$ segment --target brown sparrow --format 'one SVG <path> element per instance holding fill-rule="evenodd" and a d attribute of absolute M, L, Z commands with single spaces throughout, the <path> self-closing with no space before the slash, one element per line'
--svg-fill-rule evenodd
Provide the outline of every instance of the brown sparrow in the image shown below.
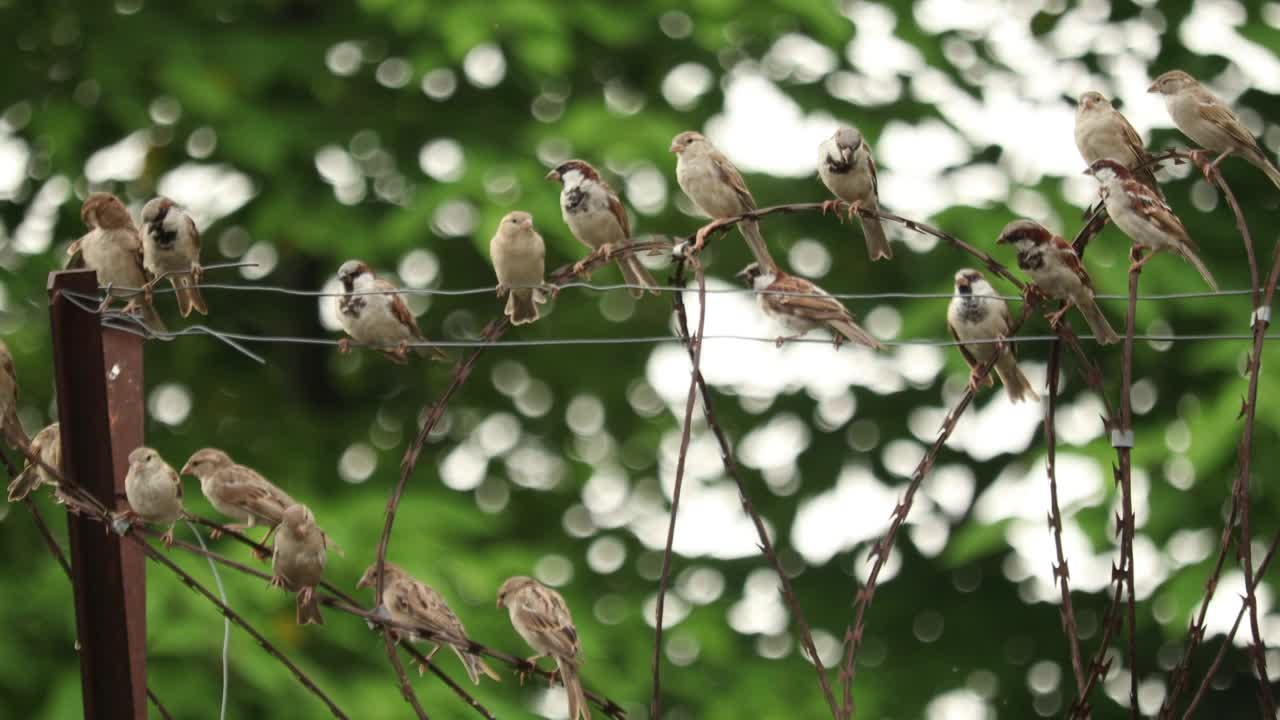
<path fill-rule="evenodd" d="M 1142 138 L 1122 114 L 1114 108 L 1110 101 L 1100 93 L 1091 91 L 1081 95 L 1078 102 L 1074 131 L 1075 141 L 1079 151 L 1086 164 L 1090 166 L 1101 159 L 1111 160 L 1131 170 L 1137 180 L 1163 198 L 1152 166 L 1146 164 L 1151 160 L 1151 155 L 1146 151 Z"/>
<path fill-rule="evenodd" d="M 1150 250 L 1151 254 L 1137 261 L 1131 266 L 1131 270 L 1139 268 L 1162 250 L 1168 250 L 1181 256 L 1192 264 L 1211 288 L 1217 292 L 1218 285 L 1210 272 L 1196 253 L 1197 249 L 1182 223 L 1169 206 L 1142 184 L 1135 180 L 1127 169 L 1112 160 L 1096 161 L 1087 172 L 1099 181 L 1101 195 L 1111 219 L 1138 247 Z"/>
<path fill-rule="evenodd" d="M 167 462 L 154 449 L 143 446 L 135 449 L 128 456 L 129 467 L 125 480 L 126 497 L 133 514 L 144 522 L 169 526 L 161 541 L 167 546 L 173 546 L 175 523 L 183 516 L 182 485 L 179 476 Z"/>
<path fill-rule="evenodd" d="M 388 562 L 384 564 L 385 572 L 383 591 L 379 604 L 386 609 L 392 621 L 399 625 L 422 628 L 430 632 L 425 638 L 411 633 L 410 640 L 417 641 L 444 642 L 449 644 L 463 665 L 473 684 L 479 684 L 479 674 L 483 673 L 496 681 L 501 681 L 501 677 L 478 656 L 465 652 L 462 648 L 471 646 L 464 627 L 438 591 L 415 579 L 398 566 Z M 377 563 L 368 567 L 357 584 L 357 589 L 377 586 Z M 438 644 L 427 656 L 432 657 L 439 648 Z M 394 636 L 399 633 L 389 630 Z M 426 668 L 420 667 L 420 673 Z"/>
<path fill-rule="evenodd" d="M 948 306 L 947 323 L 950 334 L 959 343 L 957 347 L 972 371 L 990 359 L 998 346 L 995 342 L 976 342 L 966 345 L 967 341 L 990 341 L 999 338 L 1007 338 L 1011 330 L 1012 320 L 1005 301 L 997 296 L 996 292 L 979 271 L 963 268 L 954 275 L 955 295 Z M 1030 382 L 1018 367 L 1012 343 L 1007 345 L 1001 351 L 994 367 L 1012 402 L 1039 399 Z M 971 372 L 968 386 L 976 392 L 978 385 L 976 376 Z M 984 384 L 990 388 L 994 383 L 989 373 Z"/>
<path fill-rule="evenodd" d="M 545 248 L 543 239 L 534 228 L 532 217 L 528 212 L 513 211 L 503 217 L 490 244 L 490 253 L 498 281 L 497 296 L 507 296 L 505 312 L 514 326 L 535 322 L 540 316 L 537 304 L 546 302 L 544 274 L 545 270 Z"/>
<path fill-rule="evenodd" d="M 337 299 L 338 315 L 341 325 L 350 337 L 363 345 L 374 348 L 397 364 L 406 364 L 410 344 L 427 341 L 412 314 L 392 284 L 374 275 L 366 264 L 357 260 L 349 260 L 339 268 L 338 278 L 343 287 L 343 295 Z M 419 356 L 446 361 L 449 356 L 434 346 L 419 345 L 413 348 Z M 340 353 L 350 352 L 350 340 L 345 338 L 339 342 Z"/>
<path fill-rule="evenodd" d="M 8 502 L 22 501 L 33 491 L 42 485 L 47 485 L 55 488 L 59 486 L 59 480 L 38 464 L 28 461 L 24 468 L 8 487 Z M 58 423 L 52 423 L 37 433 L 30 443 L 31 453 L 52 469 L 61 472 L 60 455 L 60 436 Z"/>
<path fill-rule="evenodd" d="M 1099 344 L 1117 343 L 1121 338 L 1109 324 L 1094 298 L 1094 290 L 1089 276 L 1069 243 L 1034 221 L 1022 219 L 1008 223 L 997 239 L 997 244 L 1012 244 L 1016 249 L 1018 266 L 1029 275 L 1037 288 L 1048 297 L 1066 301 L 1066 305 L 1050 317 L 1051 324 L 1056 325 L 1073 304 L 1080 310 Z"/>
<path fill-rule="evenodd" d="M 280 522 L 285 509 L 296 504 L 293 499 L 254 470 L 233 462 L 225 452 L 211 447 L 194 452 L 181 470 L 182 475 L 193 475 L 199 479 L 202 492 L 216 510 L 223 515 L 243 522 L 226 528 L 238 530 L 263 525 L 274 529 Z"/>
<path fill-rule="evenodd" d="M 859 132 L 852 127 L 841 127 L 819 146 L 818 173 L 825 186 L 838 198 L 850 204 L 850 217 L 856 214 L 858 209 L 878 210 L 878 189 L 876 167 L 869 147 Z M 893 255 L 881 221 L 874 217 L 860 218 L 869 257 L 873 261 L 883 258 L 892 259 Z M 835 204 L 829 201 L 828 206 Z"/>
<path fill-rule="evenodd" d="M 98 310 L 103 313 L 110 305 L 113 297 L 129 297 L 124 311 L 139 310 L 144 324 L 155 332 L 165 332 L 166 328 L 153 307 L 148 286 L 150 279 L 145 269 L 141 237 L 128 211 L 118 198 L 109 193 L 98 192 L 90 195 L 81 206 L 81 217 L 89 232 L 68 246 L 68 269 L 89 268 L 96 272 L 99 286 L 113 288 Z"/>
<path fill-rule="evenodd" d="M 1276 186 L 1280 189 L 1280 172 L 1270 161 L 1248 129 L 1223 101 L 1185 72 L 1178 70 L 1171 70 L 1157 77 L 1147 91 L 1162 95 L 1171 118 L 1178 129 L 1201 147 L 1221 155 L 1204 169 L 1206 176 L 1228 154 L 1237 153 L 1263 171 Z"/>
<path fill-rule="evenodd" d="M 207 316 L 208 310 L 198 286 L 202 271 L 199 260 L 200 250 L 200 235 L 191 217 L 167 197 L 160 196 L 152 199 L 143 207 L 141 232 L 145 269 L 157 279 L 167 276 L 174 289 L 181 315 L 186 318 L 194 310 Z"/>
<path fill-rule="evenodd" d="M 669 149 L 677 155 L 677 181 L 682 190 L 702 212 L 714 219 L 730 218 L 758 208 L 743 179 L 733 164 L 704 137 L 695 131 L 684 131 L 675 136 Z M 767 267 L 775 267 L 757 223 L 749 219 L 738 224 L 757 263 Z M 707 228 L 698 230 L 695 247 L 700 250 L 705 243 Z"/>
<path fill-rule="evenodd" d="M 0 428 L 11 443 L 18 443 L 24 447 L 29 445 L 30 441 L 22 427 L 17 412 L 19 390 L 15 366 L 12 355 L 4 341 L 0 339 Z"/>
<path fill-rule="evenodd" d="M 327 558 L 325 535 L 316 524 L 312 513 L 305 505 L 295 504 L 285 509 L 281 517 L 280 527 L 274 543 L 272 562 L 273 576 L 270 586 L 296 591 L 297 621 L 298 625 L 315 624 L 324 624 L 314 592 L 315 586 L 321 582 Z"/>
<path fill-rule="evenodd" d="M 592 255 L 607 253 L 615 247 L 629 243 L 631 236 L 629 221 L 625 210 L 617 195 L 592 166 L 582 160 L 570 160 L 556 167 L 546 175 L 546 180 L 562 182 L 560 201 L 563 219 L 577 240 L 593 250 Z M 638 298 L 643 296 L 645 287 L 654 288 L 657 284 L 635 254 L 619 257 L 616 261 L 631 295 Z M 575 266 L 575 273 L 584 274 L 585 259 Z"/>
<path fill-rule="evenodd" d="M 534 663 L 541 657 L 550 656 L 556 660 L 561 678 L 566 688 L 569 720 L 590 720 L 590 713 L 579 675 L 581 643 L 568 608 L 562 596 L 556 591 L 546 587 L 529 577 L 517 576 L 506 580 L 499 589 L 497 596 L 497 608 L 508 608 L 511 623 L 518 633 L 538 654 L 528 660 Z"/>
<path fill-rule="evenodd" d="M 776 339 L 776 345 L 780 347 L 785 341 L 801 337 L 811 330 L 824 326 L 831 331 L 837 348 L 846 340 L 876 349 L 883 349 L 883 345 L 858 325 L 850 312 L 837 300 L 808 280 L 787 274 L 775 266 L 762 267 L 757 263 L 751 263 L 735 276 L 746 285 L 754 289 L 757 301 L 763 312 L 797 334 Z"/>

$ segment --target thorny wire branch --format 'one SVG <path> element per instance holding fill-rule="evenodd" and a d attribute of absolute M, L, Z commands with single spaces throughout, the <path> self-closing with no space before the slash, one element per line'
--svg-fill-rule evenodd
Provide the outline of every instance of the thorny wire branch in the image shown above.
<path fill-rule="evenodd" d="M 834 705 L 835 701 L 826 672 L 812 638 L 812 633 L 792 587 L 791 582 L 778 557 L 763 521 L 756 510 L 727 436 L 715 414 L 713 397 L 699 368 L 694 370 L 694 377 L 700 393 L 705 421 L 718 443 L 721 459 L 727 475 L 735 482 L 743 510 L 753 522 L 759 541 L 759 547 L 779 579 L 781 592 L 798 627 L 801 645 L 807 655 L 812 659 L 820 684 L 829 704 Z M 676 293 L 673 299 L 680 335 L 692 360 L 692 348 L 689 343 L 690 331 L 683 293 Z M 677 286 L 684 286 L 684 265 L 677 265 L 674 279 Z M 701 293 L 704 286 L 700 284 L 700 313 L 706 299 Z"/>
<path fill-rule="evenodd" d="M 1186 648 L 1179 662 L 1171 672 L 1171 688 L 1160 708 L 1159 718 L 1172 718 L 1176 710 L 1178 697 L 1188 683 L 1191 659 L 1195 649 L 1203 639 L 1205 618 L 1229 550 L 1232 531 L 1238 520 L 1240 525 L 1238 545 L 1246 580 L 1246 604 L 1249 608 L 1254 643 L 1250 649 L 1259 677 L 1259 695 L 1264 707 L 1274 716 L 1274 704 L 1266 671 L 1264 646 L 1258 633 L 1252 564 L 1251 540 L 1248 527 L 1250 465 L 1262 352 L 1268 323 L 1262 314 L 1262 309 L 1271 307 L 1280 277 L 1280 242 L 1273 249 L 1273 263 L 1263 292 L 1259 287 L 1260 277 L 1247 224 L 1233 193 L 1216 167 L 1212 173 L 1214 183 L 1223 191 L 1233 212 L 1247 250 L 1251 277 L 1254 286 L 1255 310 L 1252 321 L 1253 343 L 1248 365 L 1249 375 L 1248 395 L 1240 411 L 1245 421 L 1238 450 L 1239 473 L 1232 487 L 1230 509 L 1223 530 L 1219 551 L 1212 570 L 1205 582 L 1205 590 L 1198 613 L 1189 626 Z M 1209 677 L 1216 670 L 1216 666 L 1210 668 Z"/>
<path fill-rule="evenodd" d="M 376 560 L 375 607 L 381 607 L 383 595 L 386 557 L 396 512 L 409 478 L 413 472 L 429 435 L 441 418 L 450 401 L 469 377 L 479 357 L 489 344 L 499 339 L 511 326 L 507 317 L 490 321 L 481 334 L 482 345 L 478 347 L 462 362 L 454 368 L 452 379 L 439 399 L 423 407 L 425 419 L 419 432 L 403 456 L 400 475 L 387 504 L 383 530 L 378 544 Z M 660 240 L 614 246 L 606 253 L 595 252 L 579 263 L 565 265 L 552 273 L 550 284 L 558 291 L 558 287 L 577 275 L 576 268 L 592 269 L 617 258 L 642 252 L 659 253 L 670 249 L 671 245 L 668 241 Z M 604 708 L 606 712 L 612 703 L 607 701 Z"/>
<path fill-rule="evenodd" d="M 1246 611 L 1251 606 L 1247 595 L 1242 601 L 1240 609 L 1230 631 L 1224 639 L 1211 665 L 1182 717 L 1185 720 L 1190 720 L 1195 710 L 1204 696 L 1214 675 L 1219 668 L 1227 652 L 1230 648 Z M 1280 543 L 1280 532 L 1276 533 L 1269 546 L 1254 575 L 1254 579 L 1248 590 L 1255 591 L 1263 576 Z"/>
<path fill-rule="evenodd" d="M 1058 499 L 1056 475 L 1056 408 L 1059 386 L 1059 370 L 1062 342 L 1052 343 L 1048 361 L 1048 388 L 1047 409 L 1044 421 L 1044 430 L 1046 446 L 1046 470 L 1049 487 L 1050 505 L 1048 524 L 1053 536 L 1056 554 L 1056 562 L 1053 566 L 1053 574 L 1061 592 L 1060 614 L 1063 630 L 1066 637 L 1078 694 L 1083 693 L 1085 685 L 1085 674 L 1083 669 L 1079 644 L 1079 633 L 1069 586 L 1070 571 L 1062 543 L 1062 519 Z"/>
<path fill-rule="evenodd" d="M 410 705 L 420 720 L 429 720 L 428 715 L 422 707 L 415 691 L 400 661 L 396 645 L 393 641 L 390 633 L 384 630 L 382 634 L 383 641 L 388 658 L 397 676 L 401 695 Z"/>
<path fill-rule="evenodd" d="M 1130 713 L 1135 719 L 1138 715 L 1139 709 L 1137 694 L 1139 675 L 1137 663 L 1136 632 L 1136 604 L 1133 544 L 1135 518 L 1132 505 L 1131 472 L 1132 467 L 1131 442 L 1117 442 L 1113 440 L 1117 455 L 1117 467 L 1113 468 L 1115 479 L 1121 490 L 1121 513 L 1117 520 L 1117 531 L 1121 540 L 1121 555 L 1119 572 L 1123 572 L 1126 589 L 1127 642 L 1130 682 Z M 1141 267 L 1131 267 L 1129 274 L 1130 299 L 1126 315 L 1126 334 L 1123 342 L 1119 426 L 1112 428 L 1112 433 L 1129 434 L 1133 431 L 1131 400 L 1132 366 L 1137 304 L 1137 293 L 1141 271 Z M 1130 258 L 1136 262 L 1142 258 L 1142 250 L 1136 245 L 1132 248 Z M 1118 570 L 1113 565 L 1113 578 Z"/>
<path fill-rule="evenodd" d="M 691 356 L 690 380 L 683 419 L 673 490 L 671 506 L 656 603 L 654 643 L 652 665 L 652 697 L 650 707 L 650 717 L 654 720 L 659 720 L 661 713 L 661 644 L 664 618 L 665 598 L 669 581 L 674 537 L 689 445 L 691 439 L 693 414 L 696 398 L 702 346 L 702 337 L 705 326 L 705 294 L 700 294 L 700 309 L 696 334 L 687 342 Z M 689 258 L 693 265 L 700 289 L 706 288 L 701 263 L 695 258 Z M 676 273 L 682 279 L 684 267 L 684 254 L 676 258 Z"/>
<path fill-rule="evenodd" d="M 406 635 L 402 635 L 398 642 L 414 659 L 419 665 L 437 676 L 461 699 L 488 720 L 494 720 L 493 714 L 446 674 L 432 661 L 413 646 Z M 323 582 L 318 586 L 331 594 L 331 596 L 317 594 L 321 603 L 365 620 L 375 627 L 393 627 L 393 624 L 360 609 L 356 600 L 339 588 L 328 582 Z M 270 574 L 216 553 L 181 540 L 175 540 L 173 546 L 195 555 L 218 563 L 228 568 L 269 583 L 272 578 Z M 251 548 L 259 547 L 252 540 L 232 530 L 211 521 L 204 521 L 208 526 L 240 541 Z M 161 535 L 150 528 L 141 525 L 133 527 L 133 531 L 157 540 Z"/>
<path fill-rule="evenodd" d="M 945 418 L 937 438 L 921 460 L 912 475 L 904 495 L 892 511 L 889 526 L 882 538 L 872 546 L 871 551 L 874 560 L 866 585 L 857 592 L 855 598 L 856 609 L 853 627 L 846 631 L 846 650 L 843 669 L 845 717 L 852 718 L 854 713 L 852 688 L 856 673 L 856 655 L 862 641 L 865 628 L 865 615 L 873 599 L 878 577 L 891 552 L 898 531 L 910 511 L 915 494 L 962 415 L 975 396 L 977 383 L 981 383 L 989 374 L 1000 356 L 1000 352 L 1010 346 L 1001 344 L 990 358 L 975 368 L 972 376 L 975 382 L 970 382 L 961 398 Z M 1038 304 L 1029 301 L 1024 303 L 1021 314 L 1009 328 L 1008 336 L 1014 335 L 1030 316 Z"/>

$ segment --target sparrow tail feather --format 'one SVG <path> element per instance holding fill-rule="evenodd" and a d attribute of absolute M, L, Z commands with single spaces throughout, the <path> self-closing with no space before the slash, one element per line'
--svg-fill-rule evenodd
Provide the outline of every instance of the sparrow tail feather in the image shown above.
<path fill-rule="evenodd" d="M 1005 387 L 1011 401 L 1017 403 L 1026 400 L 1039 401 L 1039 397 L 1028 378 L 1023 374 L 1012 354 L 1004 352 L 996 365 L 996 371 Z"/>
<path fill-rule="evenodd" d="M 755 221 L 743 221 L 738 225 L 755 260 L 763 267 L 770 268 L 778 267 L 770 255 L 766 244 L 758 225 Z"/>
<path fill-rule="evenodd" d="M 539 319 L 540 315 L 537 305 L 539 296 L 537 291 L 533 289 L 510 290 L 505 311 L 513 325 L 529 324 Z"/>
<path fill-rule="evenodd" d="M 314 592 L 300 592 L 297 593 L 297 621 L 299 625 L 315 624 L 323 626 L 324 622 L 319 610 L 319 605 Z"/>
<path fill-rule="evenodd" d="M 831 328 L 849 340 L 854 343 L 864 345 L 879 350 L 885 347 L 873 336 L 851 321 L 845 320 L 834 320 L 830 322 Z"/>
<path fill-rule="evenodd" d="M 568 700 L 568 712 L 569 720 L 579 720 L 579 716 L 584 720 L 590 720 L 590 713 L 587 701 L 578 672 L 577 665 L 571 660 L 563 658 L 556 658 L 562 680 L 565 687 Z"/>
<path fill-rule="evenodd" d="M 619 257 L 617 262 L 625 283 L 633 287 L 629 288 L 629 293 L 636 298 L 641 298 L 646 290 L 635 286 L 646 286 L 652 294 L 656 295 L 660 292 L 656 289 L 657 283 L 635 256 Z"/>
<path fill-rule="evenodd" d="M 1280 186 L 1280 171 L 1266 157 L 1261 151 L 1254 153 L 1250 153 L 1246 155 L 1250 162 L 1262 170 L 1278 189 Z"/>
<path fill-rule="evenodd" d="M 174 289 L 182 317 L 188 317 L 193 310 L 203 315 L 208 315 L 208 309 L 198 287 L 191 276 L 186 274 L 170 276 L 170 282 Z"/>
<path fill-rule="evenodd" d="M 28 465 L 7 487 L 7 500 L 11 503 L 23 500 L 39 485 L 39 476 L 36 465 Z"/>
<path fill-rule="evenodd" d="M 1104 345 L 1117 343 L 1122 339 L 1111 326 L 1094 298 L 1086 297 L 1075 303 L 1081 312 L 1095 337 L 1099 343 Z"/>
<path fill-rule="evenodd" d="M 861 223 L 869 257 L 873 261 L 881 259 L 893 259 L 893 253 L 890 247 L 881 221 L 876 218 L 862 218 Z"/>
<path fill-rule="evenodd" d="M 1216 292 L 1219 290 L 1219 286 L 1215 279 L 1207 267 L 1194 251 L 1184 248 L 1179 248 L 1179 254 L 1195 268 L 1212 290 Z"/>

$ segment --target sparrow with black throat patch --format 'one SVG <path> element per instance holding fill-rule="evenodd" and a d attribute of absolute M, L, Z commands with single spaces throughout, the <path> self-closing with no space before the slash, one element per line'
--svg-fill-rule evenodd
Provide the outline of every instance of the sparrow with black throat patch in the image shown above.
<path fill-rule="evenodd" d="M 677 155 L 677 182 L 686 195 L 703 213 L 715 220 L 731 218 L 757 209 L 757 205 L 736 167 L 701 134 L 694 131 L 684 131 L 674 137 L 669 150 Z M 765 267 L 776 267 L 756 221 L 745 220 L 737 224 L 756 262 Z M 705 226 L 697 232 L 694 251 L 700 251 L 705 243 L 709 228 Z"/>
<path fill-rule="evenodd" d="M 273 576 L 269 586 L 296 592 L 297 621 L 299 625 L 324 624 L 314 592 L 315 588 L 322 580 L 327 560 L 327 538 L 317 525 L 314 516 L 307 506 L 295 503 L 284 510 L 273 548 L 272 562 Z"/>
<path fill-rule="evenodd" d="M 406 364 L 411 344 L 428 342 L 394 285 L 374 275 L 364 262 L 350 259 L 339 268 L 338 278 L 343 287 L 343 293 L 337 300 L 338 319 L 350 338 L 361 344 L 373 348 L 397 364 Z M 421 357 L 444 361 L 450 359 L 443 351 L 433 346 L 418 344 L 412 348 Z M 351 344 L 348 338 L 339 341 L 339 352 L 350 352 Z"/>
<path fill-rule="evenodd" d="M 1087 166 L 1091 166 L 1098 161 L 1104 159 L 1111 160 L 1131 170 L 1135 178 L 1163 199 L 1163 195 L 1150 164 L 1152 157 L 1146 150 L 1142 138 L 1127 120 L 1104 95 L 1094 90 L 1081 95 L 1078 101 L 1074 130 L 1075 143 Z"/>
<path fill-rule="evenodd" d="M 1206 178 L 1226 156 L 1234 153 L 1241 156 L 1264 172 L 1275 185 L 1280 189 L 1280 172 L 1260 147 L 1253 135 L 1228 105 L 1188 74 L 1180 70 L 1170 70 L 1157 77 L 1147 91 L 1162 95 L 1171 118 L 1180 131 L 1203 148 L 1220 154 L 1208 165 L 1201 165 Z"/>
<path fill-rule="evenodd" d="M 875 349 L 884 349 L 880 342 L 857 324 L 854 317 L 839 301 L 811 282 L 801 277 L 788 275 L 779 268 L 752 263 L 735 276 L 747 286 L 754 289 L 757 301 L 763 312 L 796 334 L 777 338 L 776 344 L 779 348 L 788 340 L 796 339 L 817 328 L 824 327 L 830 331 L 837 348 L 846 340 Z"/>
<path fill-rule="evenodd" d="M 1087 172 L 1095 177 L 1100 185 L 1100 193 L 1111 219 L 1135 244 L 1135 261 L 1130 268 L 1131 272 L 1141 267 L 1163 249 L 1182 257 L 1191 264 L 1214 291 L 1219 289 L 1216 281 L 1197 253 L 1197 249 L 1182 223 L 1169 206 L 1142 184 L 1136 181 L 1127 169 L 1111 160 L 1098 160 Z M 1152 251 L 1144 258 L 1140 258 L 1142 249 Z"/>
<path fill-rule="evenodd" d="M 426 656 L 430 660 L 439 649 L 441 643 L 449 645 L 463 665 L 471 681 L 478 686 L 481 672 L 496 681 L 501 682 L 501 677 L 478 656 L 465 651 L 471 644 L 463 625 L 440 594 L 429 586 L 415 579 L 400 567 L 385 561 L 382 595 L 380 605 L 387 610 L 391 620 L 398 625 L 422 629 L 431 634 L 425 635 L 411 633 L 409 640 L 435 643 L 435 647 Z M 368 567 L 357 584 L 357 588 L 376 587 L 378 575 L 377 562 Z M 399 630 L 388 629 L 394 639 L 398 639 Z M 425 672 L 425 666 L 419 665 L 419 673 Z"/>
<path fill-rule="evenodd" d="M 537 305 L 547 302 L 546 284 L 544 279 L 545 267 L 545 246 L 542 236 L 534 229 L 532 215 L 522 211 L 512 211 L 503 217 L 490 244 L 490 252 L 497 279 L 497 296 L 506 298 L 505 313 L 513 325 L 529 324 L 539 319 L 540 313 Z"/>
<path fill-rule="evenodd" d="M 560 202 L 563 219 L 577 239 L 594 252 L 576 264 L 574 270 L 577 275 L 586 275 L 585 264 L 592 258 L 630 243 L 631 233 L 628 216 L 618 196 L 591 165 L 581 160 L 571 160 L 561 164 L 547 173 L 546 179 L 562 183 Z M 656 288 L 657 284 L 637 256 L 631 254 L 617 258 L 616 262 L 631 295 L 637 298 L 642 297 L 646 288 Z M 651 289 L 652 294 L 658 294 L 659 290 Z"/>
<path fill-rule="evenodd" d="M 67 269 L 94 269 L 100 287 L 110 289 L 98 309 L 99 314 L 109 308 L 114 298 L 127 298 L 124 312 L 138 311 L 145 326 L 156 332 L 165 332 L 166 328 L 153 307 L 149 285 L 151 278 L 145 268 L 141 235 L 128 211 L 120 200 L 110 193 L 96 192 L 87 197 L 81 208 L 81 217 L 89 232 L 72 243 L 67 249 L 68 259 Z"/>
<path fill-rule="evenodd" d="M 1012 328 L 1012 320 L 1006 304 L 980 272 L 970 269 L 962 269 L 956 273 L 954 281 L 955 294 L 948 307 L 947 325 L 960 353 L 970 368 L 969 388 L 976 393 L 978 389 L 977 368 L 990 360 L 999 347 L 999 355 L 993 366 L 1013 403 L 1039 399 L 1030 382 L 1018 367 L 1013 345 L 1007 342 L 1002 349 L 996 340 L 1008 338 Z M 991 387 L 995 384 L 989 373 L 982 384 Z"/>
<path fill-rule="evenodd" d="M 569 720 L 590 720 L 590 712 L 579 674 L 582 657 L 581 643 L 565 599 L 556 591 L 546 587 L 529 577 L 517 576 L 506 579 L 497 593 L 497 607 L 508 609 L 511 623 L 515 630 L 538 654 L 527 660 L 536 665 L 538 659 L 549 656 L 556 660 L 560 677 L 566 689 Z"/>
<path fill-rule="evenodd" d="M 878 210 L 878 188 L 876 167 L 869 147 L 860 133 L 852 127 L 841 127 L 819 146 L 818 173 L 823 183 L 836 197 L 850 205 L 848 214 L 851 219 L 862 208 L 872 211 Z M 860 217 L 861 223 L 869 257 L 873 261 L 883 258 L 892 260 L 893 254 L 882 224 L 878 217 Z M 835 205 L 835 201 L 827 201 L 822 209 L 824 213 Z"/>
<path fill-rule="evenodd" d="M 1018 252 L 1017 258 L 1018 266 L 1027 273 L 1039 290 L 1048 297 L 1064 301 L 1066 305 L 1049 317 L 1051 324 L 1055 326 L 1073 305 L 1079 309 L 1099 344 L 1112 344 L 1120 341 L 1120 337 L 1110 325 L 1097 303 L 1091 280 L 1080 260 L 1069 243 L 1034 221 L 1023 219 L 1007 223 L 995 243 L 1013 245 Z"/>
<path fill-rule="evenodd" d="M 143 208 L 141 229 L 145 269 L 157 280 L 167 276 L 175 292 L 180 314 L 186 318 L 193 310 L 207 316 L 208 309 L 198 287 L 202 272 L 200 264 L 200 235 L 192 218 L 169 198 L 161 196 L 151 199 Z"/>
<path fill-rule="evenodd" d="M 125 480 L 126 495 L 132 515 L 149 524 L 166 525 L 167 529 L 160 539 L 168 548 L 174 544 L 174 529 L 177 521 L 183 517 L 182 484 L 178 475 L 156 450 L 143 446 L 135 449 L 128 456 L 129 467 Z"/>

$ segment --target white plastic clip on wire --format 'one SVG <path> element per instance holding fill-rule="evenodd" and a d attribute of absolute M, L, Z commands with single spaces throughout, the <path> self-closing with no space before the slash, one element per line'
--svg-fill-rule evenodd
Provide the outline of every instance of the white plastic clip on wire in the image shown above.
<path fill-rule="evenodd" d="M 1113 429 L 1110 433 L 1110 440 L 1113 448 L 1121 448 L 1132 449 L 1135 445 L 1135 432 L 1131 429 L 1125 430 Z"/>
<path fill-rule="evenodd" d="M 1253 327 L 1260 321 L 1265 325 L 1269 325 L 1271 320 L 1271 308 L 1268 306 L 1263 306 L 1257 308 L 1252 312 L 1250 326 Z"/>

